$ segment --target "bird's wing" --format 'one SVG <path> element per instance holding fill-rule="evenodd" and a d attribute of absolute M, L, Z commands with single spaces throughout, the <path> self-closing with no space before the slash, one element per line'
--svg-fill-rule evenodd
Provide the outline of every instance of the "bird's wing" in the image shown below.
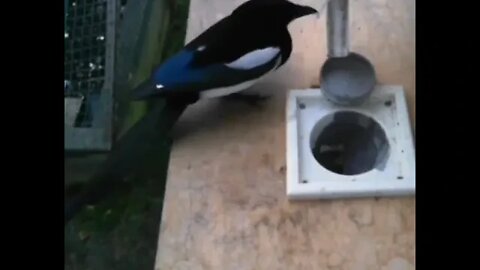
<path fill-rule="evenodd" d="M 143 98 L 154 95 L 162 95 L 195 93 L 216 88 L 235 85 L 258 78 L 276 68 L 283 62 L 281 49 L 278 43 L 266 37 L 260 26 L 253 29 L 240 24 L 235 20 L 226 17 L 208 29 L 185 46 L 185 48 L 170 58 L 155 69 L 150 79 L 137 88 L 137 98 Z"/>
<path fill-rule="evenodd" d="M 134 90 L 134 99 L 143 99 L 152 96 L 181 95 L 191 93 L 196 93 L 217 88 L 233 86 L 248 81 L 254 80 L 261 77 L 278 66 L 281 61 L 281 56 L 280 49 L 276 47 L 269 47 L 261 49 L 255 50 L 239 57 L 229 62 L 213 63 L 208 65 L 198 66 L 191 66 L 196 53 L 185 49 L 169 59 L 154 71 L 151 77 Z"/>
<path fill-rule="evenodd" d="M 192 61 L 192 66 L 207 66 L 212 64 L 232 62 L 244 56 L 262 49 L 275 47 L 279 48 L 281 43 L 280 38 L 284 38 L 282 34 L 278 33 L 273 33 L 271 28 L 258 22 L 239 16 L 228 16 L 213 25 L 197 37 L 188 43 L 185 47 L 186 49 L 199 52 Z"/>
<path fill-rule="evenodd" d="M 268 48 L 259 49 L 245 54 L 230 62 L 226 62 L 212 63 L 208 65 L 198 66 L 192 66 L 191 64 L 195 56 L 195 52 L 187 51 L 183 51 L 162 65 L 154 74 L 155 83 L 163 86 L 165 91 L 172 89 L 171 91 L 199 91 L 208 90 L 214 88 L 234 85 L 260 77 L 276 67 L 280 56 L 280 52 L 279 48 L 273 47 L 266 47 Z"/>

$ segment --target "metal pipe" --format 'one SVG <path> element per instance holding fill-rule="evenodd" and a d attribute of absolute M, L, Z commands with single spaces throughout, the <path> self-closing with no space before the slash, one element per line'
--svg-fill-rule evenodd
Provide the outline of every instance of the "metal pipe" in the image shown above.
<path fill-rule="evenodd" d="M 327 35 L 328 57 L 346 57 L 349 53 L 349 0 L 330 0 L 327 5 Z"/>

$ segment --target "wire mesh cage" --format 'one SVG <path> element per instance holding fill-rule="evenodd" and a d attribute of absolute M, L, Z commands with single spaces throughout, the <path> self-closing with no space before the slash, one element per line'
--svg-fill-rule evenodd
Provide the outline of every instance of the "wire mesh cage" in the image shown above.
<path fill-rule="evenodd" d="M 120 19 L 121 12 L 126 4 L 126 0 L 65 0 L 64 21 L 64 86 L 65 108 L 65 150 L 109 150 L 112 144 L 113 96 L 116 30 Z"/>

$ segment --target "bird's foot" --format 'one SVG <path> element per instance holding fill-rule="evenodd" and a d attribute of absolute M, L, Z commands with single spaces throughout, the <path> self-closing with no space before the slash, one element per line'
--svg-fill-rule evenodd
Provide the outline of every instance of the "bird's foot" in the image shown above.
<path fill-rule="evenodd" d="M 254 94 L 237 93 L 233 93 L 222 98 L 228 100 L 234 100 L 241 101 L 253 106 L 258 106 L 262 102 L 263 102 L 271 97 L 269 96 L 265 96 Z"/>

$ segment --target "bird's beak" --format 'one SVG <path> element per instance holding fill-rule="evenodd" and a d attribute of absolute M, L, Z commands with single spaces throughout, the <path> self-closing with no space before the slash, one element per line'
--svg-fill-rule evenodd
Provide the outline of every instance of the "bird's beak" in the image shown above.
<path fill-rule="evenodd" d="M 317 14 L 318 17 L 319 13 L 316 9 L 315 9 L 309 6 L 305 6 L 297 5 L 296 12 L 296 16 L 297 18 L 313 14 Z"/>

